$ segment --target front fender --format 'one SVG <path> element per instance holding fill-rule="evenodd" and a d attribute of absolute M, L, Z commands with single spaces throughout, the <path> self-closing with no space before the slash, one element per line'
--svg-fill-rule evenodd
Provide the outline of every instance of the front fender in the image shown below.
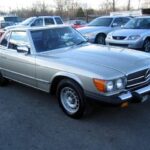
<path fill-rule="evenodd" d="M 143 38 L 143 43 L 148 37 L 150 40 L 150 35 L 146 36 L 146 34 Z"/>
<path fill-rule="evenodd" d="M 51 84 L 56 77 L 61 77 L 61 76 L 69 78 L 75 81 L 82 87 L 83 87 L 83 84 L 81 80 L 77 75 L 67 72 L 61 71 L 62 72 L 58 72 L 51 77 L 50 82 Z"/>

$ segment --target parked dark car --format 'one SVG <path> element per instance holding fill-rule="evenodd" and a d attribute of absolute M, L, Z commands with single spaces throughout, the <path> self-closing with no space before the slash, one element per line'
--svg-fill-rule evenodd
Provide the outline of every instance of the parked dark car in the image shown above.
<path fill-rule="evenodd" d="M 20 17 L 11 15 L 9 16 L 10 15 L 6 16 L 0 16 L 0 21 L 6 22 L 10 22 L 14 24 L 17 24 L 21 22 L 22 20 Z"/>
<path fill-rule="evenodd" d="M 0 38 L 2 36 L 5 31 L 4 30 L 5 27 L 12 26 L 14 23 L 6 21 L 0 21 Z"/>

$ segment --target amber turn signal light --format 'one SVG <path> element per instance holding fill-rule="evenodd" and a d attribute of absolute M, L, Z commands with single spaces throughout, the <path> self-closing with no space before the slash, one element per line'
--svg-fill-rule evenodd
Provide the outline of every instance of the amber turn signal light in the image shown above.
<path fill-rule="evenodd" d="M 94 84 L 99 91 L 104 93 L 106 91 L 105 84 L 106 86 L 106 81 L 105 80 L 93 79 Z"/>

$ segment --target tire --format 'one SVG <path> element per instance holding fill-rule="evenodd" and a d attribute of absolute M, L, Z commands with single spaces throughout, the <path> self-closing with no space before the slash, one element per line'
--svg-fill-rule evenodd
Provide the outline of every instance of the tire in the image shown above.
<path fill-rule="evenodd" d="M 102 34 L 99 34 L 96 38 L 96 43 L 99 44 L 106 45 L 105 38 L 106 40 L 106 35 Z"/>
<path fill-rule="evenodd" d="M 83 91 L 81 88 L 75 81 L 67 79 L 62 80 L 58 85 L 57 90 L 57 95 L 59 103 L 60 106 L 65 113 L 66 114 L 71 117 L 77 119 L 81 118 L 83 116 L 85 109 L 85 103 Z"/>
<path fill-rule="evenodd" d="M 143 49 L 145 50 L 143 51 L 150 53 L 150 39 L 146 39 L 144 43 Z"/>
<path fill-rule="evenodd" d="M 8 82 L 8 80 L 3 77 L 1 73 L 0 74 L 0 86 L 3 86 L 7 84 Z"/>

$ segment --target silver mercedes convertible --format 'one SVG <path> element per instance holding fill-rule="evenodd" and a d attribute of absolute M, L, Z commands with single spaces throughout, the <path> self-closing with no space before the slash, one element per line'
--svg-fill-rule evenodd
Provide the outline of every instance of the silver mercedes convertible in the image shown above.
<path fill-rule="evenodd" d="M 40 90 L 57 95 L 60 106 L 65 113 L 71 117 L 76 118 L 81 118 L 85 111 L 87 100 L 88 98 L 109 103 L 118 104 L 137 101 L 143 102 L 148 99 L 148 95 L 150 91 L 150 56 L 146 53 L 127 49 L 89 44 L 84 37 L 73 28 L 66 26 L 51 26 L 49 27 L 45 27 L 13 29 L 6 32 L 1 39 L 0 44 L 0 85 L 5 85 L 8 80 L 13 80 Z"/>

